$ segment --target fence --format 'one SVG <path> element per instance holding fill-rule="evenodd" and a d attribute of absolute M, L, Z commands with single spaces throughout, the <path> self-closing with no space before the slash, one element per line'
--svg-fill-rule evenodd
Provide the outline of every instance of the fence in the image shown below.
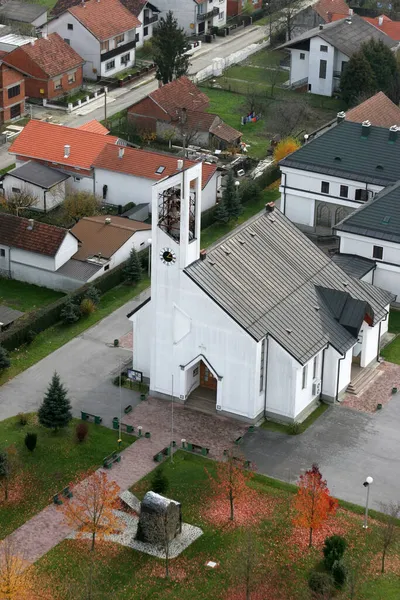
<path fill-rule="evenodd" d="M 68 97 L 63 99 L 49 101 L 43 98 L 43 106 L 50 108 L 66 111 L 66 112 L 70 113 L 100 98 L 104 97 L 105 93 L 108 91 L 107 87 L 103 87 L 93 92 L 89 93 L 81 99 L 78 99 L 73 102 L 68 102 Z"/>

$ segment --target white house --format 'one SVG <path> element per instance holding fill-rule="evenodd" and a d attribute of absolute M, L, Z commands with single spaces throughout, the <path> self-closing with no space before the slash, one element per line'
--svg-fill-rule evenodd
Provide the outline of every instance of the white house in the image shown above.
<path fill-rule="evenodd" d="M 334 230 L 339 237 L 340 243 L 338 259 L 343 255 L 353 255 L 353 261 L 358 261 L 360 257 L 367 259 L 374 265 L 371 271 L 371 283 L 391 292 L 396 295 L 396 302 L 400 300 L 400 182 L 388 187 L 381 192 L 372 200 L 338 224 Z"/>
<path fill-rule="evenodd" d="M 222 27 L 226 24 L 227 12 L 227 0 L 157 0 L 157 6 L 160 11 L 160 16 L 164 17 L 168 11 L 172 11 L 179 24 L 185 31 L 187 35 L 200 35 L 209 33 L 213 27 Z"/>
<path fill-rule="evenodd" d="M 153 183 L 175 174 L 183 160 L 171 155 L 127 147 L 123 148 L 107 144 L 93 163 L 94 169 L 95 193 L 103 198 L 106 203 L 117 205 L 125 205 L 131 202 L 136 204 L 149 203 Z M 205 210 L 215 205 L 217 197 L 217 191 L 220 186 L 220 174 L 214 164 L 201 162 L 203 196 L 204 200 L 202 207 Z M 195 161 L 185 160 L 186 166 L 192 166 Z"/>
<path fill-rule="evenodd" d="M 281 161 L 280 166 L 282 175 L 280 190 L 281 194 L 280 209 L 287 217 L 299 225 L 305 231 L 330 234 L 333 227 L 351 213 L 362 206 L 384 188 L 396 182 L 399 177 L 400 167 L 400 155 L 399 150 L 400 136 L 396 125 L 390 128 L 373 126 L 367 121 L 360 123 L 343 121 L 322 135 L 315 138 Z"/>
<path fill-rule="evenodd" d="M 141 26 L 139 20 L 118 0 L 88 0 L 77 5 L 72 6 L 48 22 L 46 26 L 48 33 L 57 32 L 86 61 L 83 70 L 84 77 L 91 79 L 110 77 L 135 65 L 136 29 Z"/>
<path fill-rule="evenodd" d="M 140 23 L 136 30 L 136 48 L 141 48 L 145 42 L 152 38 L 154 26 L 156 26 L 159 18 L 159 9 L 152 3 L 147 0 L 122 0 L 122 2 L 126 8 L 135 15 Z"/>
<path fill-rule="evenodd" d="M 331 96 L 339 87 L 341 75 L 350 57 L 359 50 L 362 44 L 372 39 L 381 41 L 387 46 L 395 50 L 399 44 L 374 26 L 357 15 L 353 15 L 309 30 L 277 48 L 290 50 L 291 59 L 290 74 L 290 85 L 295 88 L 305 88 L 310 92 L 318 95 Z"/>
<path fill-rule="evenodd" d="M 208 250 L 200 250 L 201 166 L 197 164 L 153 185 L 152 262 L 151 297 L 129 315 L 133 325 L 133 367 L 139 378 L 149 379 L 151 394 L 168 399 L 174 396 L 177 400 L 254 422 L 263 416 L 291 422 L 303 420 L 322 399 L 333 402 L 341 397 L 351 379 L 353 359 L 362 369 L 377 359 L 380 337 L 386 330 L 391 294 L 350 277 L 312 243 L 272 204 L 267 205 L 265 211 L 238 227 Z"/>

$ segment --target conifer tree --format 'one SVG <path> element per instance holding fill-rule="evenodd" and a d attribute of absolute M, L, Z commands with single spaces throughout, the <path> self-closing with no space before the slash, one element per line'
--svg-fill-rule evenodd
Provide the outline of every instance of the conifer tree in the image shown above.
<path fill-rule="evenodd" d="M 232 170 L 230 170 L 227 177 L 226 186 L 224 190 L 222 199 L 225 205 L 225 207 L 230 219 L 236 220 L 242 212 L 242 207 L 239 194 L 237 188 Z"/>
<path fill-rule="evenodd" d="M 60 428 L 66 427 L 72 419 L 71 405 L 67 395 L 67 391 L 63 384 L 61 383 L 59 375 L 55 372 L 50 383 L 41 406 L 38 412 L 39 423 L 45 427 L 54 429 L 56 431 Z"/>
<path fill-rule="evenodd" d="M 165 17 L 160 17 L 157 27 L 154 28 L 152 40 L 153 58 L 156 65 L 156 79 L 162 82 L 164 85 L 186 74 L 189 67 L 189 57 L 185 53 L 187 43 L 185 34 L 183 28 L 178 26 L 177 20 L 173 15 L 172 11 L 169 11 Z"/>
<path fill-rule="evenodd" d="M 141 279 L 142 273 L 142 269 L 140 261 L 136 251 L 134 247 L 132 247 L 128 261 L 126 266 L 124 270 L 125 276 L 127 280 L 132 283 L 137 283 Z"/>
<path fill-rule="evenodd" d="M 0 347 L 0 372 L 5 369 L 9 368 L 11 363 L 9 358 L 8 353 L 1 345 Z"/>
<path fill-rule="evenodd" d="M 80 310 L 78 306 L 69 298 L 65 302 L 60 314 L 61 320 L 66 324 L 72 324 L 79 320 L 80 316 Z"/>
<path fill-rule="evenodd" d="M 223 224 L 228 223 L 230 217 L 225 205 L 223 198 L 221 198 L 218 203 L 215 210 L 214 217 L 216 222 L 218 223 L 222 223 Z"/>
<path fill-rule="evenodd" d="M 372 95 L 376 89 L 376 79 L 372 68 L 364 53 L 360 51 L 352 55 L 346 66 L 341 76 L 340 83 L 341 97 L 348 106 L 353 106 L 357 103 L 358 99 L 361 94 L 368 95 Z"/>

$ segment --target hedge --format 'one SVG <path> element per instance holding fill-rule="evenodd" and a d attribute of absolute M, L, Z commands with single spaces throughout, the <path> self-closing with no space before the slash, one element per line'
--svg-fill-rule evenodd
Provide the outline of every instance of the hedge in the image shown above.
<path fill-rule="evenodd" d="M 15 322 L 9 329 L 0 334 L 0 345 L 10 351 L 14 350 L 29 341 L 30 332 L 39 333 L 59 322 L 61 318 L 61 312 L 64 305 L 69 299 L 80 305 L 81 300 L 88 288 L 94 286 L 99 289 L 102 294 L 124 282 L 124 269 L 128 261 L 126 261 L 114 269 L 105 273 L 97 279 L 90 283 L 85 284 L 75 291 L 68 294 L 48 305 L 26 314 Z M 144 271 L 147 267 L 148 250 L 146 249 L 138 252 Z"/>
<path fill-rule="evenodd" d="M 268 186 L 281 177 L 280 167 L 274 163 L 269 167 L 255 180 L 259 185 L 262 190 L 263 190 Z"/>

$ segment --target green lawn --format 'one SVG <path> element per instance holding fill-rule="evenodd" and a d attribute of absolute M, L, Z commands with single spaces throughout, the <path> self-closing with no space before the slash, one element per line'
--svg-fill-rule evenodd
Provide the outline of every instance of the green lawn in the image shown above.
<path fill-rule="evenodd" d="M 260 92 L 265 88 L 265 84 L 270 84 L 272 69 L 263 68 L 254 66 L 244 65 L 236 65 L 231 67 L 224 72 L 224 77 L 228 79 L 234 79 L 247 81 L 250 84 L 260 84 Z M 289 71 L 278 71 L 277 78 L 277 83 L 283 83 L 289 79 Z"/>
<path fill-rule="evenodd" d="M 6 536 L 46 506 L 51 500 L 52 496 L 74 480 L 83 478 L 87 472 L 92 471 L 101 466 L 103 458 L 117 449 L 118 432 L 101 426 L 90 423 L 87 439 L 81 443 L 76 442 L 75 429 L 78 420 L 74 419 L 68 428 L 55 433 L 37 424 L 36 416 L 31 414 L 26 426 L 20 426 L 17 416 L 0 422 L 0 450 L 9 447 L 13 448 L 12 461 L 15 465 L 14 476 L 11 477 L 9 487 L 9 501 L 3 502 L 3 490 L 0 488 L 0 540 Z M 32 452 L 27 451 L 24 443 L 25 432 L 36 432 L 38 437 L 36 449 Z M 125 448 L 133 442 L 135 438 L 124 434 L 122 448 Z"/>
<path fill-rule="evenodd" d="M 0 374 L 0 385 L 36 363 L 43 358 L 47 356 L 57 349 L 65 344 L 133 298 L 149 286 L 149 280 L 146 276 L 137 286 L 131 286 L 121 285 L 110 290 L 102 296 L 96 311 L 90 316 L 81 318 L 77 323 L 67 326 L 61 323 L 49 328 L 37 335 L 31 344 L 10 353 L 11 363 L 11 367 Z"/>
<path fill-rule="evenodd" d="M 211 474 L 215 473 L 215 462 L 183 452 L 178 452 L 174 457 L 174 463 L 168 461 L 163 465 L 170 487 L 167 495 L 181 502 L 184 521 L 202 527 L 203 533 L 179 558 L 170 561 L 171 580 L 164 579 L 164 562 L 131 549 L 107 543 L 99 544 L 95 586 L 96 598 L 107 598 L 111 589 L 114 600 L 176 600 L 245 600 L 243 585 L 246 570 L 244 565 L 250 564 L 251 580 L 255 586 L 250 600 L 309 600 L 311 596 L 307 584 L 308 573 L 319 564 L 322 558 L 321 545 L 325 536 L 339 531 L 348 541 L 347 559 L 362 569 L 361 586 L 356 598 L 364 600 L 398 600 L 398 572 L 394 574 L 389 566 L 393 556 L 394 568 L 398 568 L 399 546 L 391 550 L 387 563 L 389 573 L 379 576 L 379 547 L 377 541 L 378 524 L 371 521 L 367 532 L 362 529 L 362 516 L 342 509 L 322 531 L 313 534 L 317 548 L 307 549 L 307 532 L 293 526 L 290 510 L 294 487 L 256 474 L 250 485 L 253 491 L 250 499 L 242 503 L 239 512 L 249 510 L 247 519 L 243 518 L 243 526 L 235 528 L 229 524 L 227 505 L 223 507 L 215 522 L 211 518 L 211 509 L 221 506 L 212 493 L 205 467 Z M 32 574 L 53 591 L 55 600 L 65 599 L 66 582 L 75 589 L 81 589 L 88 578 L 89 553 L 87 543 L 68 540 L 56 547 L 37 563 Z M 140 497 L 151 488 L 151 474 L 134 486 L 132 491 Z M 345 588 L 334 596 L 339 600 L 347 600 L 350 596 Z M 257 524 L 249 535 L 248 518 L 256 516 Z M 209 559 L 218 562 L 218 569 L 209 569 L 204 565 Z M 255 514 L 248 505 L 258 507 Z"/>
<path fill-rule="evenodd" d="M 24 312 L 28 312 L 50 303 L 63 296 L 64 294 L 48 288 L 41 287 L 27 283 L 5 278 L 0 278 L 0 304 L 5 304 L 11 308 Z"/>
<path fill-rule="evenodd" d="M 400 310 L 391 310 L 389 317 L 389 332 L 397 334 L 397 337 L 388 345 L 382 349 L 381 354 L 387 361 L 395 363 L 400 364 Z"/>
<path fill-rule="evenodd" d="M 261 426 L 262 428 L 290 435 L 295 435 L 300 434 L 307 430 L 328 408 L 328 404 L 321 403 L 306 419 L 295 428 L 292 426 L 267 420 L 263 422 Z"/>
<path fill-rule="evenodd" d="M 201 231 L 201 246 L 205 249 L 235 228 L 236 226 L 241 224 L 262 210 L 267 202 L 274 201 L 280 197 L 279 190 L 275 189 L 276 190 L 264 191 L 262 194 L 260 200 L 256 203 L 246 204 L 242 214 L 236 223 L 218 224 L 214 224 L 206 228 Z"/>

